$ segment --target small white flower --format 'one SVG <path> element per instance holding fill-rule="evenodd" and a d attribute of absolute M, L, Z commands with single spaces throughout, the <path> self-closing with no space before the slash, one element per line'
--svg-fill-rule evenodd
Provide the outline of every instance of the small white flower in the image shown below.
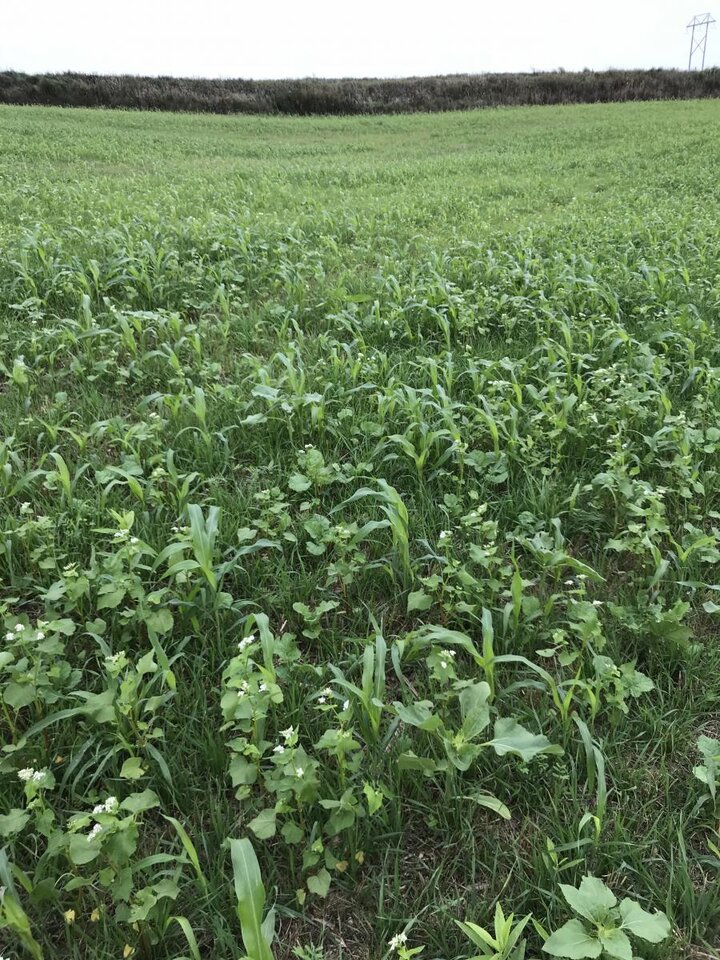
<path fill-rule="evenodd" d="M 130 544 L 135 545 L 139 543 L 139 538 L 138 538 L 134 536 L 130 538 Z"/>
<path fill-rule="evenodd" d="M 393 951 L 397 951 L 403 946 L 407 943 L 407 934 L 403 932 L 392 937 L 388 943 L 389 948 Z"/>
<path fill-rule="evenodd" d="M 297 778 L 301 778 L 303 776 L 304 772 L 303 768 L 302 767 L 298 767 L 295 772 Z"/>
<path fill-rule="evenodd" d="M 274 753 L 279 755 L 284 753 L 285 752 L 285 748 L 283 745 L 279 744 L 272 749 Z"/>
<path fill-rule="evenodd" d="M 598 607 L 602 606 L 603 605 L 603 601 L 596 599 L 592 601 L 593 606 Z"/>
<path fill-rule="evenodd" d="M 445 660 L 441 660 L 440 663 L 440 665 L 442 669 L 446 669 L 447 667 L 447 661 Z"/>
<path fill-rule="evenodd" d="M 92 829 L 88 835 L 88 839 L 91 841 L 93 840 L 102 832 L 103 828 L 101 824 L 95 824 Z"/>
<path fill-rule="evenodd" d="M 38 631 L 36 635 L 36 639 L 39 640 L 43 640 L 45 637 L 45 633 L 42 631 Z"/>
<path fill-rule="evenodd" d="M 326 702 L 326 697 L 324 696 L 320 696 L 318 699 L 318 703 L 321 704 L 325 704 Z"/>
<path fill-rule="evenodd" d="M 442 530 L 444 531 L 440 531 L 439 538 L 441 540 L 447 539 L 451 537 L 451 533 L 450 531 Z"/>
<path fill-rule="evenodd" d="M 250 635 L 244 638 L 239 641 L 238 645 L 238 649 L 241 653 L 250 646 L 255 640 L 255 635 Z"/>
<path fill-rule="evenodd" d="M 455 658 L 456 654 L 456 651 L 448 649 L 442 649 L 441 652 L 442 656 L 446 658 Z"/>
<path fill-rule="evenodd" d="M 343 704 L 343 711 L 347 711 L 350 707 L 350 703 L 349 699 L 346 699 Z"/>
<path fill-rule="evenodd" d="M 44 781 L 46 775 L 44 771 L 38 770 L 33 773 L 32 778 L 32 782 L 40 783 Z"/>
<path fill-rule="evenodd" d="M 266 692 L 268 689 L 267 684 L 263 682 L 264 683 L 260 683 L 259 687 L 259 691 L 262 692 Z"/>
<path fill-rule="evenodd" d="M 325 697 L 330 697 L 332 694 L 332 689 L 328 687 L 327 687 L 322 691 L 322 695 Z"/>
<path fill-rule="evenodd" d="M 575 583 L 576 582 L 572 579 L 568 579 L 564 581 L 564 584 L 567 586 L 573 586 Z"/>
<path fill-rule="evenodd" d="M 249 685 L 247 681 L 243 680 L 237 692 L 238 699 L 244 697 L 247 693 L 249 689 Z"/>
<path fill-rule="evenodd" d="M 120 530 L 115 532 L 114 531 L 113 538 L 117 540 L 125 538 L 127 534 L 127 532 L 123 530 Z"/>
<path fill-rule="evenodd" d="M 5 636 L 6 641 L 8 642 L 12 642 L 15 638 L 15 634 L 12 632 L 7 632 Z"/>
<path fill-rule="evenodd" d="M 288 728 L 280 732 L 286 742 L 291 739 L 295 732 L 293 725 Z"/>
<path fill-rule="evenodd" d="M 18 779 L 24 782 L 28 782 L 32 780 L 34 776 L 35 772 L 33 768 L 24 768 L 18 771 Z"/>
<path fill-rule="evenodd" d="M 24 624 L 20 623 L 17 623 L 14 628 L 15 632 L 18 633 L 22 632 L 26 629 L 25 628 Z"/>

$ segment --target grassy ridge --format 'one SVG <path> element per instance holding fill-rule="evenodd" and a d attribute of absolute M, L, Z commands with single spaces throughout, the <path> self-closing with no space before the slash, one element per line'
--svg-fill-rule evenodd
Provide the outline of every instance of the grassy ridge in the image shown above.
<path fill-rule="evenodd" d="M 275 960 L 380 960 L 401 932 L 431 960 L 466 960 L 477 953 L 453 919 L 490 925 L 496 902 L 555 931 L 570 917 L 559 886 L 594 873 L 617 893 L 668 914 L 672 935 L 657 947 L 635 944 L 647 960 L 715 957 L 720 934 L 718 805 L 694 772 L 699 736 L 718 737 L 720 650 L 717 643 L 720 479 L 717 189 L 720 104 L 696 102 L 515 110 L 391 118 L 231 118 L 0 108 L 0 424 L 0 693 L 1 883 L 15 896 L 44 957 L 235 958 L 243 953 L 228 840 L 251 836 L 276 918 Z M 0 911 L 0 947 L 14 960 L 24 933 Z M 528 956 L 540 956 L 542 935 L 530 925 Z"/>
<path fill-rule="evenodd" d="M 33 75 L 11 72 L 0 73 L 0 103 L 246 114 L 346 115 L 463 110 L 492 106 L 561 104 L 707 98 L 720 96 L 720 69 L 689 72 L 669 69 L 462 75 L 393 79 L 317 79 L 275 80 L 209 79 L 96 75 L 72 73 Z"/>

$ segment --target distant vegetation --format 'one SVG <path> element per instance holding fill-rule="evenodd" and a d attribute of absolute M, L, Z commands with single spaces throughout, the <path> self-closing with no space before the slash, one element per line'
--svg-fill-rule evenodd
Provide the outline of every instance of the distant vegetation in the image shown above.
<path fill-rule="evenodd" d="M 307 79 L 285 80 L 197 79 L 162 77 L 106 76 L 73 73 L 34 75 L 11 72 L 0 73 L 0 103 L 31 104 L 223 113 L 300 114 L 330 114 L 343 115 L 457 110 L 506 105 L 549 104 L 708 98 L 720 96 L 720 68 L 697 72 L 669 70 L 512 74 L 488 74 L 390 79 Z"/>

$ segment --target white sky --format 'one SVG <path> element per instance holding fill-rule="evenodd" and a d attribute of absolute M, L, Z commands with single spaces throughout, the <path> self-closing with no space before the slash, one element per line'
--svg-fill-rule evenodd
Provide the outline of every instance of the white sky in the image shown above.
<path fill-rule="evenodd" d="M 73 70 L 85 72 L 257 78 L 312 76 L 398 76 L 469 72 L 628 67 L 686 67 L 689 44 L 687 24 L 693 15 L 710 11 L 720 21 L 720 0 L 479 0 L 233 0 L 0 0 L 0 68 L 34 72 Z M 720 65 L 720 23 L 709 30 L 707 65 Z"/>

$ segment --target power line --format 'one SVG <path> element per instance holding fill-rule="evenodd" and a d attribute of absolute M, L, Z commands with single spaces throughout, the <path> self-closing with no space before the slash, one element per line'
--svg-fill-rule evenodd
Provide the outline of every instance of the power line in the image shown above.
<path fill-rule="evenodd" d="M 687 28 L 691 30 L 690 52 L 688 64 L 688 70 L 692 70 L 693 59 L 698 55 L 701 60 L 701 65 L 700 69 L 704 69 L 706 53 L 708 33 L 710 25 L 716 22 L 710 13 L 694 16 Z M 698 39 L 696 41 L 696 31 Z"/>

